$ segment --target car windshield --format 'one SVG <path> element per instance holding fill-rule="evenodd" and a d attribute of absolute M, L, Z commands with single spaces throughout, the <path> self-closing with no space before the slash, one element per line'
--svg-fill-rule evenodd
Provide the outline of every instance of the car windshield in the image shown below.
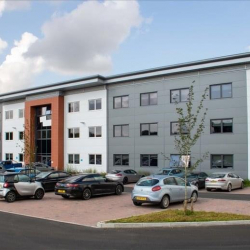
<path fill-rule="evenodd" d="M 5 182 L 4 177 L 2 174 L 0 177 L 0 182 Z"/>
<path fill-rule="evenodd" d="M 140 186 L 152 186 L 156 185 L 159 181 L 158 179 L 142 179 L 135 185 Z"/>
<path fill-rule="evenodd" d="M 41 172 L 35 177 L 38 178 L 44 178 L 50 174 L 50 172 Z"/>
<path fill-rule="evenodd" d="M 112 170 L 111 172 L 112 174 L 116 174 L 122 172 L 119 170 Z"/>
<path fill-rule="evenodd" d="M 158 173 L 156 174 L 159 175 L 170 175 L 168 174 L 172 171 L 171 170 L 163 169 Z"/>
<path fill-rule="evenodd" d="M 212 174 L 208 177 L 213 178 L 221 178 L 225 177 L 225 174 L 221 173 L 216 173 L 218 174 L 214 173 L 216 174 Z"/>

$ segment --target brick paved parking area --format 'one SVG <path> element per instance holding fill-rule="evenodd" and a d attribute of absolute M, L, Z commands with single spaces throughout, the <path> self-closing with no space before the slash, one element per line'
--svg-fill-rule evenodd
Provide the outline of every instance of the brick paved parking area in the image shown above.
<path fill-rule="evenodd" d="M 111 195 L 91 198 L 90 200 L 86 201 L 79 199 L 64 199 L 60 196 L 55 195 L 53 192 L 45 193 L 43 200 L 28 199 L 26 200 L 19 200 L 13 203 L 8 203 L 2 199 L 0 201 L 0 211 L 7 212 L 39 218 L 71 223 L 88 226 L 96 226 L 97 222 L 107 220 L 149 213 L 153 212 L 162 211 L 157 205 L 144 205 L 140 207 L 134 206 L 130 197 L 130 193 L 126 192 L 119 196 Z M 195 210 L 199 210 L 221 212 L 226 212 L 250 215 L 250 201 L 238 201 L 214 199 L 207 199 L 199 198 L 195 206 Z M 182 203 L 171 204 L 169 209 L 182 209 Z"/>

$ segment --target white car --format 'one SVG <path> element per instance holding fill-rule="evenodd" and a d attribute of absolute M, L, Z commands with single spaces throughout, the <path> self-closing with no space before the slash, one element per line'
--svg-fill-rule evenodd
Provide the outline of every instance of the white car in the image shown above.
<path fill-rule="evenodd" d="M 215 189 L 226 190 L 231 193 L 232 189 L 242 188 L 241 189 L 245 188 L 244 187 L 244 181 L 242 178 L 235 174 L 231 172 L 216 172 L 218 173 L 213 173 L 208 177 L 206 179 L 205 183 L 205 187 L 207 191 L 211 191 L 211 189 Z"/>

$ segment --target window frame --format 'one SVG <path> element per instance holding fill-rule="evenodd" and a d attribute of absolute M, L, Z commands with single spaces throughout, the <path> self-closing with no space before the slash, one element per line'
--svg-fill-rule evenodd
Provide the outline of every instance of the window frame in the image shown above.
<path fill-rule="evenodd" d="M 222 99 L 233 98 L 233 93 L 232 82 L 227 82 L 229 83 L 225 83 L 215 84 L 209 85 L 209 90 L 210 100 L 218 100 Z M 223 85 L 227 85 L 230 84 L 231 86 L 231 96 L 229 97 L 222 97 L 222 87 Z M 211 90 L 213 86 L 220 86 L 220 97 L 218 98 L 212 98 L 211 91 Z"/>
<path fill-rule="evenodd" d="M 152 91 L 154 92 L 150 92 L 140 93 L 140 105 L 141 107 L 148 106 L 153 106 L 158 105 L 158 91 Z M 155 104 L 150 104 L 150 94 L 155 94 L 156 92 L 157 96 L 157 103 Z M 142 105 L 142 95 L 144 95 L 147 94 L 148 96 L 148 105 Z"/>
<path fill-rule="evenodd" d="M 159 163 L 158 165 L 158 154 L 140 154 L 140 167 L 158 167 Z M 147 155 L 148 156 L 148 160 L 149 164 L 148 166 L 143 166 L 142 163 L 142 157 Z M 150 165 L 151 161 L 151 156 L 157 156 L 157 166 L 152 166 Z"/>
<path fill-rule="evenodd" d="M 210 169 L 222 169 L 220 170 L 225 169 L 234 169 L 234 154 L 210 154 Z M 220 156 L 221 158 L 221 168 L 212 168 L 212 157 L 214 156 Z M 226 168 L 222 167 L 224 166 L 224 156 L 232 156 L 232 168 Z"/>
<path fill-rule="evenodd" d="M 119 137 L 117 138 L 124 137 L 129 137 L 129 124 L 122 124 L 120 125 L 113 125 L 113 137 L 115 138 Z M 115 127 L 121 127 L 121 136 L 115 136 Z M 128 126 L 128 136 L 123 136 L 123 132 L 122 134 L 123 130 L 123 126 Z"/>
<path fill-rule="evenodd" d="M 88 129 L 88 138 L 102 138 L 102 126 L 89 126 Z M 96 136 L 96 128 L 101 128 L 101 136 Z M 94 128 L 94 136 L 92 136 L 94 137 L 90 136 L 89 130 L 91 129 L 89 128 Z"/>
<path fill-rule="evenodd" d="M 75 127 L 71 128 L 68 128 L 68 139 L 80 139 L 80 129 L 79 127 Z M 73 129 L 71 130 L 73 130 L 73 137 L 69 137 L 69 130 Z M 79 137 L 75 137 L 75 133 L 76 135 L 75 130 L 76 129 L 78 129 L 79 131 Z"/>
<path fill-rule="evenodd" d="M 210 119 L 210 134 L 232 134 L 233 132 L 233 118 L 224 118 L 220 119 Z M 232 120 L 232 132 L 223 132 L 223 123 L 222 121 L 224 120 Z M 221 128 L 221 132 L 220 133 L 216 133 L 212 132 L 212 121 L 221 121 L 220 128 Z"/>
<path fill-rule="evenodd" d="M 190 92 L 190 87 L 184 87 L 186 88 L 171 89 L 170 92 L 170 103 L 177 103 L 175 102 L 179 103 L 183 102 L 184 103 L 189 101 L 182 101 L 181 98 L 181 91 L 184 90 L 189 90 L 189 94 Z M 179 91 L 179 101 L 172 102 L 172 91 Z"/>
<path fill-rule="evenodd" d="M 13 141 L 14 139 L 14 133 L 12 132 L 5 132 L 5 140 L 8 141 Z M 10 139 L 10 135 L 12 135 L 12 139 Z M 7 134 L 9 138 L 8 140 L 7 138 Z"/>
<path fill-rule="evenodd" d="M 175 121 L 171 122 L 170 123 L 170 135 L 180 135 L 180 133 L 174 134 L 176 133 L 173 133 L 172 129 L 172 125 L 173 123 L 177 123 L 177 124 L 181 122 Z M 182 133 L 182 135 L 187 135 L 188 133 L 189 132 L 185 133 Z"/>
<path fill-rule="evenodd" d="M 88 161 L 89 165 L 95 165 L 102 166 L 103 164 L 102 154 L 88 154 L 89 158 L 88 156 Z M 96 161 L 96 156 L 101 156 L 101 164 L 97 164 Z M 90 163 L 90 156 L 94 156 L 94 164 Z"/>
<path fill-rule="evenodd" d="M 80 163 L 80 154 L 68 154 L 68 164 L 72 164 L 79 165 Z M 69 156 L 72 155 L 73 157 L 73 163 L 70 163 L 69 160 Z M 78 155 L 79 157 L 79 163 L 76 163 L 75 160 L 75 156 Z"/>
<path fill-rule="evenodd" d="M 14 114 L 13 110 L 6 110 L 5 113 L 5 120 L 12 120 L 14 118 Z"/>
<path fill-rule="evenodd" d="M 128 167 L 129 165 L 129 154 L 113 154 L 113 166 L 115 166 Z M 126 165 L 122 164 L 123 162 L 123 156 L 128 156 L 128 165 Z M 120 156 L 121 158 L 120 157 L 121 161 L 121 164 L 119 164 L 115 164 L 115 158 L 116 156 Z"/>
<path fill-rule="evenodd" d="M 18 118 L 20 119 L 24 118 L 24 109 L 18 109 Z M 21 118 L 20 115 L 21 114 L 22 114 Z M 23 113 L 21 113 L 21 112 L 22 112 Z"/>
<path fill-rule="evenodd" d="M 13 161 L 13 157 L 13 153 L 5 153 L 5 160 L 8 161 Z M 8 154 L 8 158 L 7 156 Z M 10 157 L 11 155 L 12 157 Z"/>
<path fill-rule="evenodd" d="M 170 154 L 170 158 L 169 165 L 170 168 L 183 168 L 184 170 L 185 166 L 181 165 L 180 164 L 181 157 L 182 155 L 178 154 Z M 171 160 L 171 156 L 179 156 L 179 162 L 178 166 L 170 166 Z M 188 168 L 192 167 L 191 166 L 191 155 L 184 155 L 182 156 L 189 156 L 189 161 Z"/>
<path fill-rule="evenodd" d="M 129 108 L 129 95 L 123 95 L 119 96 L 114 96 L 113 99 L 113 109 L 117 109 L 125 108 Z M 122 100 L 123 97 L 128 97 L 128 107 L 123 107 L 122 104 L 123 103 Z M 121 98 L 121 107 L 117 107 L 117 108 L 115 106 L 115 98 Z"/>
<path fill-rule="evenodd" d="M 89 99 L 88 102 L 88 111 L 91 111 L 102 110 L 102 98 L 98 98 L 96 99 Z M 101 108 L 100 109 L 98 108 L 97 110 L 96 105 L 97 100 L 101 100 Z M 90 102 L 93 101 L 94 101 L 94 109 L 90 109 Z"/>
<path fill-rule="evenodd" d="M 155 123 L 140 123 L 140 136 L 144 137 L 145 136 L 158 136 L 158 122 L 153 122 Z M 148 129 L 149 133 L 148 135 L 142 135 L 142 126 L 144 125 L 148 125 L 149 127 L 149 131 Z M 155 135 L 151 135 L 151 126 L 149 125 L 155 125 L 156 123 L 157 127 L 157 134 Z"/>
<path fill-rule="evenodd" d="M 68 113 L 76 113 L 80 112 L 80 101 L 77 101 L 73 102 L 68 102 Z M 75 104 L 78 103 L 79 110 L 77 111 L 75 111 Z M 73 111 L 70 111 L 69 107 L 72 103 L 73 105 Z"/>

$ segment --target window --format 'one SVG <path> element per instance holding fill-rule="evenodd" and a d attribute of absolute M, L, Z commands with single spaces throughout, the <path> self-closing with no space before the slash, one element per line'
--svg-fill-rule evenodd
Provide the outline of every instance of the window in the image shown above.
<path fill-rule="evenodd" d="M 8 119 L 13 119 L 13 110 L 8 110 L 10 111 L 5 111 L 5 117 L 6 121 Z"/>
<path fill-rule="evenodd" d="M 48 179 L 58 178 L 59 177 L 59 173 L 51 173 L 48 177 Z"/>
<path fill-rule="evenodd" d="M 30 182 L 30 177 L 26 175 L 19 174 L 18 177 L 19 182 Z"/>
<path fill-rule="evenodd" d="M 170 161 L 169 166 L 172 167 L 183 167 L 185 166 L 185 162 L 188 161 L 189 163 L 188 162 L 188 167 L 192 166 L 191 165 L 191 159 L 190 155 L 182 155 L 182 156 L 178 154 L 171 154 L 170 157 Z"/>
<path fill-rule="evenodd" d="M 80 129 L 78 128 L 69 128 L 68 131 L 68 138 L 80 138 Z"/>
<path fill-rule="evenodd" d="M 147 136 L 158 135 L 158 124 L 156 123 L 149 123 L 145 124 L 140 124 L 140 132 L 141 136 Z"/>
<path fill-rule="evenodd" d="M 112 165 L 117 166 L 129 166 L 129 154 L 114 154 L 114 161 L 113 163 L 115 163 Z"/>
<path fill-rule="evenodd" d="M 170 90 L 171 102 L 171 103 L 182 102 L 187 102 L 189 99 L 189 88 L 184 88 L 186 89 L 182 89 Z"/>
<path fill-rule="evenodd" d="M 79 112 L 80 108 L 80 106 L 79 101 L 75 102 L 68 103 L 68 112 L 71 113 L 75 112 Z"/>
<path fill-rule="evenodd" d="M 8 140 L 13 140 L 13 132 L 6 132 L 5 135 L 5 139 Z"/>
<path fill-rule="evenodd" d="M 233 155 L 211 155 L 211 168 L 233 168 Z"/>
<path fill-rule="evenodd" d="M 113 128 L 113 136 L 116 137 L 129 137 L 129 125 L 115 125 Z"/>
<path fill-rule="evenodd" d="M 89 137 L 102 137 L 102 127 L 100 126 L 96 126 L 98 127 L 89 127 Z"/>
<path fill-rule="evenodd" d="M 156 154 L 141 154 L 141 166 L 144 167 L 157 167 L 158 165 L 158 155 Z"/>
<path fill-rule="evenodd" d="M 23 154 L 19 154 L 19 162 L 23 162 L 24 160 Z"/>
<path fill-rule="evenodd" d="M 24 138 L 24 131 L 19 131 L 19 140 L 23 140 Z"/>
<path fill-rule="evenodd" d="M 185 181 L 183 179 L 179 178 L 175 178 L 175 179 L 177 183 L 177 185 L 181 186 L 185 186 Z"/>
<path fill-rule="evenodd" d="M 68 154 L 68 163 L 71 164 L 80 164 L 80 155 L 78 154 Z"/>
<path fill-rule="evenodd" d="M 179 122 L 172 122 L 170 123 L 171 125 L 171 135 L 176 135 L 180 134 L 180 132 L 183 134 L 188 134 L 188 130 L 187 125 L 186 123 L 183 124 L 181 128 L 181 132 L 180 130 L 180 126 Z"/>
<path fill-rule="evenodd" d="M 6 152 L 5 157 L 6 162 L 7 160 L 12 161 L 13 159 L 13 153 L 7 153 Z"/>
<path fill-rule="evenodd" d="M 89 110 L 98 110 L 102 109 L 102 100 L 100 99 L 96 99 L 94 100 L 89 100 Z"/>
<path fill-rule="evenodd" d="M 210 85 L 210 99 L 214 99 L 231 98 L 232 96 L 232 83 L 227 83 L 225 84 L 220 84 L 214 85 Z"/>
<path fill-rule="evenodd" d="M 152 92 L 150 93 L 144 93 L 140 94 L 140 105 L 142 106 L 157 105 L 158 101 L 158 97 L 157 92 Z"/>
<path fill-rule="evenodd" d="M 211 134 L 216 133 L 232 133 L 233 131 L 233 119 L 214 119 L 216 120 L 211 120 L 210 125 L 211 123 L 210 132 Z"/>
<path fill-rule="evenodd" d="M 89 157 L 89 164 L 94 165 L 101 165 L 102 163 L 102 155 L 95 154 L 97 155 L 93 154 L 90 154 Z"/>
<path fill-rule="evenodd" d="M 163 180 L 165 186 L 166 185 L 177 185 L 175 179 L 172 177 L 168 178 L 167 178 Z"/>
<path fill-rule="evenodd" d="M 24 116 L 24 109 L 19 109 L 18 112 L 18 116 L 19 118 L 23 118 Z"/>
<path fill-rule="evenodd" d="M 123 108 L 128 108 L 129 106 L 129 97 L 127 94 L 126 96 L 122 96 L 114 97 L 113 101 L 113 105 L 114 109 Z"/>

